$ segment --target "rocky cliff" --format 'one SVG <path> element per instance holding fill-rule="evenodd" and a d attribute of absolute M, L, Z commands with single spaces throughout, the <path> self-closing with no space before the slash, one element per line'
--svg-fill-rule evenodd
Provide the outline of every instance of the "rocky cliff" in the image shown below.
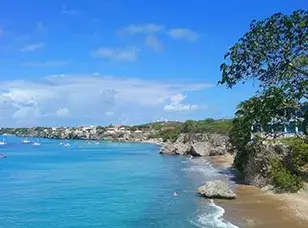
<path fill-rule="evenodd" d="M 174 143 L 165 143 L 162 147 L 160 151 L 161 154 L 186 155 L 197 156 L 206 156 L 223 155 L 228 153 L 228 149 L 229 145 L 228 136 L 224 135 L 212 133 L 198 133 L 196 134 L 181 134 L 178 138 Z"/>
<path fill-rule="evenodd" d="M 269 140 L 254 142 L 247 145 L 245 150 L 237 152 L 234 162 L 235 167 L 240 169 L 240 170 L 244 175 L 246 183 L 252 185 L 262 188 L 265 187 L 278 191 L 289 191 L 294 192 L 301 187 L 301 181 L 307 175 L 308 167 L 306 166 L 308 158 L 308 149 L 307 144 L 299 139 L 295 139 L 297 144 L 291 144 L 277 140 Z"/>

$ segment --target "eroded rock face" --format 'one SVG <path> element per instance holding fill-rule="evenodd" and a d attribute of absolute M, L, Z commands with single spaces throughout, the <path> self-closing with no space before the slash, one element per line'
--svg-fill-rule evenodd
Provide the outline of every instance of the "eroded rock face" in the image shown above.
<path fill-rule="evenodd" d="M 200 187 L 197 189 L 197 193 L 207 198 L 218 199 L 235 199 L 236 197 L 236 195 L 228 185 L 221 181 L 220 180 L 216 180 L 216 181 L 209 182 L 205 185 Z"/>
<path fill-rule="evenodd" d="M 165 143 L 160 152 L 162 154 L 190 155 L 195 156 L 208 156 L 223 155 L 228 153 L 227 149 L 229 142 L 227 136 L 217 134 L 213 134 L 207 133 L 209 134 L 181 134 L 175 143 Z"/>
<path fill-rule="evenodd" d="M 253 185 L 261 188 L 270 184 L 270 177 L 269 179 L 271 167 L 270 162 L 273 158 L 279 158 L 285 165 L 291 169 L 291 160 L 290 156 L 291 152 L 289 147 L 285 144 L 281 143 L 267 142 L 265 141 L 261 143 L 247 145 L 250 147 L 251 151 L 252 152 L 248 153 L 247 161 L 245 164 L 243 172 L 245 175 L 245 183 Z"/>
<path fill-rule="evenodd" d="M 179 143 L 169 144 L 168 143 L 163 145 L 160 151 L 161 154 L 165 154 L 180 155 L 188 155 L 190 150 L 191 150 L 191 146 L 186 144 Z"/>

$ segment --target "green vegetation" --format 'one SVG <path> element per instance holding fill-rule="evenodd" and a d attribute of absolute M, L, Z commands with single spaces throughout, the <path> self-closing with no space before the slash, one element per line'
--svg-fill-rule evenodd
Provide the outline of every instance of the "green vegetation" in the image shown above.
<path fill-rule="evenodd" d="M 161 122 L 160 124 L 156 123 L 152 125 L 152 128 L 158 131 L 158 133 L 154 135 L 152 135 L 152 137 L 157 138 L 161 138 L 165 141 L 168 141 L 175 142 L 181 133 L 209 133 L 228 134 L 232 126 L 232 120 L 226 119 L 215 120 L 213 119 L 207 119 L 203 120 L 196 121 L 192 120 L 188 120 L 183 123 L 176 122 L 176 124 L 171 124 L 163 125 Z"/>
<path fill-rule="evenodd" d="M 299 189 L 303 187 L 303 183 L 301 178 L 296 174 L 291 172 L 286 166 L 284 163 L 277 158 L 270 161 L 271 165 L 271 167 L 270 174 L 274 185 L 276 190 L 276 192 L 280 193 L 285 192 L 297 192 Z"/>
<path fill-rule="evenodd" d="M 264 115 L 264 121 L 268 118 L 274 118 L 278 115 L 286 121 L 300 116 L 305 118 L 302 128 L 307 135 L 308 110 L 302 110 L 302 103 L 303 99 L 308 99 L 308 36 L 308 11 L 302 10 L 298 10 L 289 15 L 278 13 L 264 20 L 258 21 L 253 21 L 250 26 L 250 31 L 245 34 L 225 55 L 226 63 L 221 64 L 222 78 L 220 83 L 226 85 L 229 89 L 240 82 L 244 83 L 250 80 L 258 80 L 261 89 L 255 98 L 263 100 L 264 108 L 271 108 L 270 116 Z M 275 110 L 270 102 L 264 100 L 276 101 L 277 104 L 281 99 L 283 100 L 283 107 Z M 284 111 L 289 111 L 288 115 L 284 116 Z M 257 100 L 254 105 L 257 106 Z"/>
<path fill-rule="evenodd" d="M 162 138 L 164 142 L 170 141 L 171 142 L 175 142 L 179 136 L 180 135 L 180 131 L 177 129 L 173 129 L 175 130 L 165 130 L 161 131 L 154 136 L 152 137 L 161 138 Z"/>
<path fill-rule="evenodd" d="M 308 145 L 307 141 L 308 139 L 294 138 L 289 138 L 281 140 L 290 146 L 292 154 L 291 158 L 292 162 L 292 170 L 299 175 L 304 173 L 308 171 Z"/>
<path fill-rule="evenodd" d="M 182 124 L 179 129 L 181 133 L 202 133 L 209 132 L 214 133 L 227 134 L 230 130 L 232 126 L 232 121 L 230 120 L 223 120 L 225 119 L 218 120 L 210 119 L 206 119 L 204 120 L 197 121 L 189 120 L 187 121 Z"/>
<path fill-rule="evenodd" d="M 257 132 L 276 137 L 276 131 L 282 131 L 283 124 L 292 124 L 298 126 L 307 136 L 308 126 L 308 79 L 308 10 L 298 10 L 289 15 L 278 13 L 259 21 L 252 21 L 250 29 L 225 55 L 225 61 L 221 66 L 222 78 L 219 83 L 231 88 L 237 84 L 257 80 L 259 84 L 259 91 L 251 98 L 241 103 L 238 107 L 232 127 L 229 133 L 232 148 L 236 153 L 234 164 L 238 170 L 243 172 L 249 155 L 253 156 L 255 143 L 266 138 L 258 136 Z M 287 162 L 274 159 L 270 162 L 272 167 L 270 174 L 272 180 L 278 191 L 287 191 L 296 192 L 302 185 L 301 174 L 308 161 L 308 143 L 303 139 L 285 140 L 291 147 L 291 165 L 286 166 Z M 250 144 L 252 132 L 254 135 L 254 142 Z"/>

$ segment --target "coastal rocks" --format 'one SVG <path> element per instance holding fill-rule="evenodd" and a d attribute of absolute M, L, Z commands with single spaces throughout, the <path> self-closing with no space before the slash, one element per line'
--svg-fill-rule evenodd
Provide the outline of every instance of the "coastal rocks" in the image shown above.
<path fill-rule="evenodd" d="M 191 150 L 191 146 L 189 145 L 184 144 L 180 143 L 176 143 L 172 144 L 164 144 L 160 150 L 160 154 L 164 154 L 179 155 L 188 155 Z"/>
<path fill-rule="evenodd" d="M 209 156 L 211 148 L 211 144 L 208 142 L 198 142 L 194 143 L 191 147 L 191 149 L 189 153 L 189 154 L 193 156 Z"/>
<path fill-rule="evenodd" d="M 224 155 L 228 153 L 228 150 L 227 150 L 229 142 L 228 141 L 228 137 L 224 135 L 214 134 L 206 133 L 208 134 L 202 134 L 196 133 L 198 134 L 181 134 L 178 138 L 175 143 L 165 143 L 163 147 L 161 148 L 160 153 L 163 154 L 185 155 L 200 156 L 209 156 Z"/>
<path fill-rule="evenodd" d="M 200 187 L 197 189 L 197 193 L 207 198 L 218 199 L 235 199 L 236 197 L 236 195 L 228 185 L 223 182 L 219 180 L 214 181 L 210 182 L 209 182 L 205 185 Z"/>
<path fill-rule="evenodd" d="M 277 158 L 281 160 L 291 171 L 292 168 L 290 155 L 291 153 L 290 148 L 285 144 L 277 142 L 267 142 L 265 141 L 261 143 L 252 143 L 247 146 L 247 149 L 250 149 L 248 154 L 247 159 L 243 168 L 243 172 L 245 176 L 245 183 L 253 185 L 262 188 L 267 186 L 271 184 L 270 172 L 271 168 L 271 162 L 270 162 L 273 158 Z M 237 156 L 235 162 L 237 162 Z"/>

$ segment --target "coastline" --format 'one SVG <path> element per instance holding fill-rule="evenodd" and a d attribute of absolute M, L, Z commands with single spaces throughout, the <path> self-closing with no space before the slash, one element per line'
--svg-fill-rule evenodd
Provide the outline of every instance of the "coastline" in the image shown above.
<path fill-rule="evenodd" d="M 224 208 L 225 210 L 224 218 L 236 225 L 240 227 L 260 227 L 264 228 L 281 227 L 285 227 L 302 228 L 307 227 L 308 217 L 308 194 L 301 192 L 294 194 L 275 194 L 264 191 L 256 187 L 242 184 L 238 184 L 235 188 L 235 192 L 237 195 L 237 199 L 228 201 L 229 200 L 215 200 L 215 204 Z M 229 156 L 216 156 L 207 158 L 213 166 L 213 167 L 219 170 L 227 170 L 231 168 L 233 160 L 233 156 L 227 155 Z"/>
<path fill-rule="evenodd" d="M 308 227 L 304 224 L 308 222 L 308 194 L 301 193 L 295 194 L 273 194 L 252 186 L 238 184 L 235 188 L 235 192 L 237 195 L 237 200 L 214 200 L 214 203 L 225 210 L 225 214 L 223 216 L 226 220 L 239 227 L 262 227 L 266 228 L 277 227 Z M 234 157 L 230 155 L 219 155 L 217 156 L 200 156 L 206 161 L 210 162 L 213 167 L 221 171 L 222 181 L 227 181 L 231 183 L 228 179 L 233 178 L 233 175 L 229 176 Z M 152 144 L 160 147 L 165 144 L 158 140 L 153 139 L 117 140 L 91 139 L 94 140 L 100 140 L 112 142 L 131 143 L 139 143 Z M 228 178 L 224 177 L 223 173 L 228 173 Z M 79 139 L 85 141 L 88 139 Z"/>

